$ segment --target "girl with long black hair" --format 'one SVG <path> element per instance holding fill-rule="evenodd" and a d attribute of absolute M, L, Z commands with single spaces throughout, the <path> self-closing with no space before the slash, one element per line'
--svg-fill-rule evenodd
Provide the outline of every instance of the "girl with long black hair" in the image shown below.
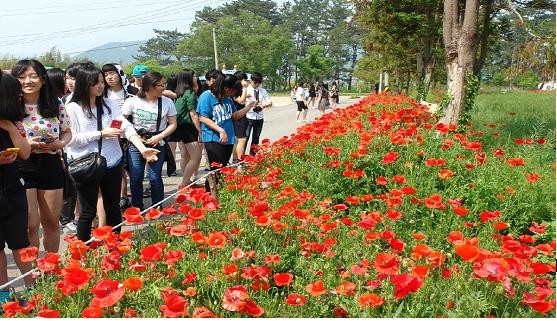
<path fill-rule="evenodd" d="M 17 163 L 23 177 L 27 191 L 27 196 L 29 215 L 28 227 L 29 239 L 33 246 L 39 247 L 39 228 L 42 224 L 44 234 L 43 243 L 44 249 L 49 252 L 58 252 L 59 246 L 59 221 L 62 205 L 64 178 L 64 171 L 61 159 L 61 152 L 63 148 L 72 138 L 70 120 L 49 79 L 45 68 L 39 61 L 32 59 L 19 60 L 11 71 L 12 75 L 18 79 L 21 83 L 26 116 L 23 121 L 24 128 L 32 149 L 31 156 L 26 160 L 19 160 Z"/>
<path fill-rule="evenodd" d="M 98 151 L 98 140 L 102 139 L 101 155 L 105 157 L 107 165 L 107 170 L 103 176 L 96 180 L 81 184 L 77 186 L 81 208 L 78 224 L 77 232 L 79 240 L 86 241 L 90 238 L 92 222 L 96 214 L 97 195 L 100 187 L 106 216 L 107 225 L 114 226 L 121 223 L 122 218 L 119 206 L 122 150 L 119 145 L 118 138 L 124 136 L 137 147 L 143 157 L 149 162 L 156 161 L 157 150 L 145 147 L 131 124 L 122 116 L 119 105 L 110 99 L 104 99 L 103 92 L 105 84 L 103 73 L 93 65 L 85 65 L 77 72 L 74 91 L 70 102 L 67 106 L 67 111 L 72 120 L 72 130 L 76 133 L 67 148 L 68 162 L 87 154 Z M 99 108 L 101 116 L 101 130 L 97 129 L 97 115 Z"/>
<path fill-rule="evenodd" d="M 21 273 L 26 273 L 32 269 L 31 262 L 22 262 L 18 250 L 30 246 L 27 231 L 28 213 L 25 186 L 18 168 L 15 162 L 16 158 L 25 159 L 29 157 L 31 149 L 25 137 L 25 131 L 20 123 L 25 115 L 24 108 L 21 98 L 21 84 L 13 76 L 3 73 L 0 69 L 0 285 L 8 283 L 7 260 L 4 248 L 6 243 L 11 250 L 15 261 Z M 0 292 L 0 305 L 10 300 L 10 291 L 5 289 Z M 33 282 L 32 276 L 27 276 L 24 281 L 26 286 L 31 286 Z M 9 148 L 15 148 L 20 149 L 10 151 Z"/>

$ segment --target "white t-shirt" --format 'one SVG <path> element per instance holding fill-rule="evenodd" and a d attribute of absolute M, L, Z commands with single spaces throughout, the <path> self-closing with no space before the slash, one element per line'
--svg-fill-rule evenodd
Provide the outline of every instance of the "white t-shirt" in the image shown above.
<path fill-rule="evenodd" d="M 143 128 L 148 132 L 152 133 L 157 131 L 158 101 L 150 102 L 142 98 L 136 96 L 130 98 L 125 101 L 122 107 L 122 115 L 127 116 L 132 115 L 133 119 L 133 123 L 136 130 Z M 160 125 L 158 132 L 163 131 L 168 126 L 168 116 L 176 116 L 177 112 L 174 102 L 169 98 L 162 96 L 162 108 Z"/>
<path fill-rule="evenodd" d="M 250 84 L 247 89 L 247 96 L 250 98 L 246 98 L 245 105 L 249 105 L 251 102 L 255 100 L 255 91 L 257 90 L 259 92 L 258 97 L 259 95 L 259 102 L 263 103 L 264 104 L 269 102 L 270 98 L 267 91 L 263 88 L 259 87 L 256 89 L 254 89 Z M 249 119 L 257 120 L 264 119 L 263 111 L 255 112 L 252 107 L 245 116 Z"/>
<path fill-rule="evenodd" d="M 298 87 L 296 90 L 296 95 L 295 93 L 296 101 L 304 101 L 305 99 L 304 88 L 302 87 Z"/>
<path fill-rule="evenodd" d="M 111 99 L 117 103 L 120 107 L 122 107 L 126 99 L 126 94 L 123 88 L 121 90 L 116 92 L 109 89 L 107 91 L 107 98 Z"/>

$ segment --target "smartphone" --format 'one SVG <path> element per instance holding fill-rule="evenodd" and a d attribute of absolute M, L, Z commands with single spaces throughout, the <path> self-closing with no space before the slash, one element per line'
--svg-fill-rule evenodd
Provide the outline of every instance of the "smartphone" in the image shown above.
<path fill-rule="evenodd" d="M 48 136 L 41 136 L 40 141 L 40 142 L 49 143 L 53 142 L 55 139 L 54 137 Z"/>
<path fill-rule="evenodd" d="M 120 129 L 122 122 L 121 120 L 113 119 L 110 126 L 111 128 L 115 128 Z"/>
<path fill-rule="evenodd" d="M 0 151 L 0 155 L 5 156 L 7 156 L 13 154 L 17 154 L 19 152 L 20 148 L 15 147 L 13 148 L 8 148 L 2 151 Z"/>

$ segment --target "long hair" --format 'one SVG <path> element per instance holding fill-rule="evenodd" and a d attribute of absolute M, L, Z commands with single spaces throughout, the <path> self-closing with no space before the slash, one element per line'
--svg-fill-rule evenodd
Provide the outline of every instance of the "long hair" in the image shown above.
<path fill-rule="evenodd" d="M 30 66 L 37 74 L 43 83 L 40 89 L 38 108 L 38 112 L 43 118 L 59 117 L 59 100 L 50 82 L 44 66 L 38 61 L 34 59 L 25 59 L 23 60 L 19 60 L 11 70 L 12 76 L 19 78 Z"/>
<path fill-rule="evenodd" d="M 142 79 L 142 84 L 137 96 L 141 98 L 145 98 L 148 91 L 155 86 L 157 82 L 164 78 L 162 74 L 158 72 L 154 71 L 151 71 L 144 75 Z"/>
<path fill-rule="evenodd" d="M 225 96 L 224 92 L 224 88 L 228 88 L 233 90 L 232 96 L 236 97 L 240 95 L 237 93 L 241 93 L 241 84 L 234 75 L 218 75 L 215 80 L 209 88 L 212 93 L 221 103 Z"/>
<path fill-rule="evenodd" d="M 92 111 L 92 106 L 90 104 L 90 87 L 96 85 L 99 80 L 99 75 L 102 75 L 104 82 L 104 76 L 100 69 L 99 69 L 93 65 L 86 65 L 79 69 L 76 75 L 75 88 L 70 102 L 75 102 L 81 106 L 87 118 L 91 118 L 95 116 Z M 107 108 L 108 112 L 112 113 L 109 107 L 106 103 L 102 95 L 95 98 L 95 107 L 103 113 L 103 106 Z"/>
<path fill-rule="evenodd" d="M 187 90 L 191 90 L 193 91 L 194 86 L 193 77 L 195 73 L 193 70 L 189 69 L 183 69 L 182 71 L 178 73 L 176 77 L 177 81 L 177 83 L 175 92 L 177 96 L 177 97 L 181 97 Z"/>
<path fill-rule="evenodd" d="M 14 121 L 21 121 L 25 116 L 24 106 L 21 94 L 21 83 L 11 75 L 3 73 L 0 69 L 0 119 Z"/>
<path fill-rule="evenodd" d="M 49 81 L 54 92 L 57 98 L 59 98 L 63 97 L 66 92 L 65 79 L 65 71 L 59 68 L 53 68 L 48 70 L 47 69 L 47 73 Z"/>

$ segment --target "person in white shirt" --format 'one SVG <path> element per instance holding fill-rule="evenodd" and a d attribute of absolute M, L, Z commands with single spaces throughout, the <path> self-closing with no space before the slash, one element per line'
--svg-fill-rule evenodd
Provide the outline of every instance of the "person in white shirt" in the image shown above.
<path fill-rule="evenodd" d="M 158 203 L 164 199 L 164 187 L 162 179 L 162 167 L 166 156 L 164 138 L 170 135 L 177 127 L 175 103 L 169 98 L 162 95 L 166 87 L 166 81 L 162 74 L 155 72 L 149 72 L 143 76 L 142 84 L 137 96 L 126 100 L 122 108 L 123 115 L 127 117 L 131 116 L 134 127 L 146 145 L 161 151 L 156 162 L 149 163 L 148 173 L 151 190 L 152 205 Z M 141 156 L 140 150 L 134 146 L 130 146 L 128 152 L 128 165 L 130 176 L 130 186 L 132 197 L 132 206 L 143 209 L 143 181 L 145 165 L 145 161 Z"/>
<path fill-rule="evenodd" d="M 307 116 L 308 108 L 306 102 L 306 92 L 304 88 L 305 83 L 303 81 L 298 84 L 298 87 L 296 88 L 295 97 L 297 106 L 296 121 L 297 122 L 308 122 L 306 118 Z M 299 119 L 301 114 L 302 114 L 302 120 Z M 303 115 L 302 113 L 303 110 Z"/>
<path fill-rule="evenodd" d="M 261 87 L 263 77 L 259 72 L 255 72 L 251 74 L 251 83 L 247 89 L 247 97 L 245 103 L 246 106 L 252 106 L 249 110 L 246 115 L 248 122 L 246 130 L 246 135 L 248 139 L 251 135 L 250 155 L 254 156 L 257 152 L 264 121 L 263 109 L 272 106 L 272 102 L 266 90 Z"/>
<path fill-rule="evenodd" d="M 102 139 L 101 155 L 106 158 L 107 170 L 104 175 L 97 180 L 85 183 L 78 184 L 77 188 L 81 205 L 81 211 L 78 222 L 77 232 L 79 240 L 86 241 L 90 239 L 92 222 L 96 213 L 97 195 L 100 187 L 108 226 L 116 226 L 123 220 L 119 206 L 122 152 L 117 138 L 124 136 L 140 151 L 142 156 L 149 162 L 156 162 L 158 150 L 151 148 L 146 148 L 131 124 L 122 116 L 119 105 L 109 99 L 103 98 L 103 90 L 105 85 L 103 73 L 93 65 L 86 65 L 79 69 L 76 76 L 75 87 L 70 103 L 65 107 L 71 120 L 71 129 L 74 134 L 66 150 L 69 163 L 80 157 L 98 150 L 98 141 Z M 97 109 L 101 109 L 101 130 L 98 129 L 97 120 Z"/>

